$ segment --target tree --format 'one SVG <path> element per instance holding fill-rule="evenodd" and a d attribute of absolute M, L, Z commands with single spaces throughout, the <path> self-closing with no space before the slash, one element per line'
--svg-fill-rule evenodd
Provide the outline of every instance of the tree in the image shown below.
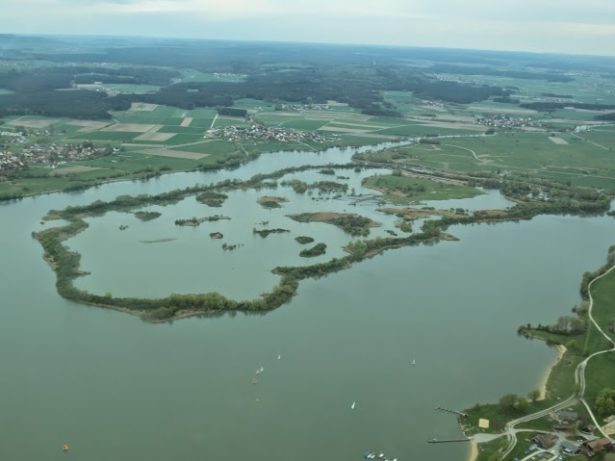
<path fill-rule="evenodd" d="M 615 389 L 605 388 L 600 391 L 595 401 L 596 411 L 603 416 L 607 416 L 615 414 Z"/>
<path fill-rule="evenodd" d="M 511 409 L 514 408 L 515 403 L 518 397 L 514 394 L 507 394 L 500 398 L 499 402 L 500 406 L 501 406 L 507 409 Z"/>
<path fill-rule="evenodd" d="M 512 394 L 507 394 L 502 397 L 499 401 L 500 406 L 506 411 L 516 413 L 524 413 L 528 411 L 529 407 L 529 402 L 526 398 Z"/>
<path fill-rule="evenodd" d="M 539 399 L 541 394 L 540 390 L 535 389 L 528 393 L 528 398 L 534 403 Z"/>

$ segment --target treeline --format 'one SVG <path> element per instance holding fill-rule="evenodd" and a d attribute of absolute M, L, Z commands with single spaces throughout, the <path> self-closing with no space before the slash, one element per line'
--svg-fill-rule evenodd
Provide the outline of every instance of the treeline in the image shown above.
<path fill-rule="evenodd" d="M 562 109 L 571 108 L 594 111 L 609 110 L 615 109 L 615 105 L 592 103 L 570 102 L 535 102 L 531 103 L 524 103 L 519 106 L 541 112 L 551 112 Z"/>
<path fill-rule="evenodd" d="M 135 101 L 178 107 L 190 110 L 199 107 L 223 107 L 232 106 L 234 102 L 234 96 L 227 91 L 221 91 L 215 88 L 209 87 L 207 83 L 199 82 L 190 82 L 188 83 L 180 83 L 161 88 L 157 93 L 141 95 L 130 95 L 131 99 Z M 219 83 L 215 82 L 212 84 L 216 85 Z"/>
<path fill-rule="evenodd" d="M 94 119 L 111 119 L 110 110 L 128 110 L 131 104 L 129 99 L 120 97 L 114 98 L 109 98 L 103 93 L 86 90 L 70 90 L 64 91 L 46 90 L 29 93 L 19 93 L 4 95 L 0 95 L 0 117 L 18 115 L 30 115 L 60 117 L 68 117 Z"/>
<path fill-rule="evenodd" d="M 570 82 L 575 79 L 560 73 L 546 72 L 535 72 L 512 70 L 500 70 L 492 67 L 482 66 L 464 66 L 445 64 L 439 64 L 431 67 L 431 71 L 437 73 L 443 73 L 463 75 L 477 75 L 494 76 L 521 79 L 538 80 L 545 80 L 549 82 Z"/>
<path fill-rule="evenodd" d="M 179 76 L 178 72 L 166 69 L 129 67 L 114 69 L 104 67 L 65 66 L 61 67 L 43 67 L 25 71 L 11 71 L 0 74 L 0 87 L 13 91 L 15 93 L 0 96 L 0 116 L 29 115 L 94 119 L 111 119 L 109 111 L 127 110 L 135 99 L 130 95 L 107 96 L 104 92 L 72 89 L 73 83 L 92 83 L 96 81 L 102 81 L 106 83 L 122 83 L 168 85 L 173 77 Z"/>
<path fill-rule="evenodd" d="M 607 121 L 615 121 L 615 112 L 611 112 L 611 113 L 599 115 L 595 117 L 596 120 Z"/>
<path fill-rule="evenodd" d="M 141 84 L 165 86 L 171 83 L 172 79 L 182 76 L 178 71 L 153 67 L 123 67 L 115 69 L 106 67 L 100 68 L 95 67 L 90 69 L 85 73 L 81 73 L 74 76 L 75 83 L 92 83 L 96 82 L 109 83 L 120 83 Z"/>
<path fill-rule="evenodd" d="M 437 99 L 455 103 L 466 104 L 484 100 L 494 96 L 498 96 L 505 97 L 510 95 L 509 91 L 499 87 L 487 85 L 474 85 L 445 81 L 430 81 L 422 84 L 413 89 L 409 89 L 418 97 L 428 99 Z"/>
<path fill-rule="evenodd" d="M 173 95 L 179 102 L 168 105 L 186 104 L 187 93 L 195 97 L 195 105 L 215 105 L 203 96 L 225 98 L 229 101 L 245 98 L 270 101 L 283 101 L 308 104 L 313 103 L 325 103 L 330 100 L 334 100 L 345 103 L 370 115 L 400 116 L 393 105 L 383 100 L 382 91 L 411 91 L 421 98 L 442 100 L 459 103 L 468 103 L 483 100 L 493 96 L 506 96 L 510 93 L 503 88 L 485 85 L 474 85 L 434 80 L 424 76 L 409 68 L 384 69 L 352 66 L 348 68 L 307 68 L 293 71 L 277 72 L 268 71 L 249 76 L 243 82 L 195 82 L 178 84 L 162 89 L 159 93 L 147 96 L 153 103 L 164 96 L 166 102 Z"/>
<path fill-rule="evenodd" d="M 554 93 L 550 93 L 546 92 L 548 93 L 541 93 L 541 96 L 546 97 L 564 99 L 572 99 L 573 97 L 572 95 L 558 94 Z"/>
<path fill-rule="evenodd" d="M 152 67 L 145 68 L 133 67 L 114 68 L 95 66 L 72 66 L 68 65 L 55 67 L 38 67 L 25 71 L 11 70 L 5 73 L 0 73 L 0 88 L 8 89 L 17 93 L 37 93 L 42 91 L 71 88 L 73 83 L 92 83 L 99 81 L 106 83 L 127 83 L 161 85 L 168 85 L 172 79 L 181 75 L 177 71 Z"/>
<path fill-rule="evenodd" d="M 249 112 L 245 109 L 241 109 L 228 107 L 217 107 L 216 109 L 218 114 L 223 116 L 240 117 L 246 117 L 248 113 Z"/>

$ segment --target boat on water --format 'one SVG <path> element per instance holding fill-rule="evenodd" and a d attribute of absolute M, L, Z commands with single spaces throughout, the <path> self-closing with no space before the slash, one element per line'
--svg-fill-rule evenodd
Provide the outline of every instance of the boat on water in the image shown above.
<path fill-rule="evenodd" d="M 351 409 L 354 410 L 356 406 L 356 401 L 353 401 L 352 405 L 351 403 Z"/>

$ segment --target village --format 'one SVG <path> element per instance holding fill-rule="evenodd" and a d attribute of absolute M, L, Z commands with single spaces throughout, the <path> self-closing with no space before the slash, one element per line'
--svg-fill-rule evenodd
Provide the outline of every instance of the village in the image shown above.
<path fill-rule="evenodd" d="M 27 138 L 24 134 L 11 132 L 0 132 L 0 173 L 4 174 L 21 170 L 35 164 L 54 168 L 69 161 L 89 159 L 109 155 L 119 150 L 110 146 L 102 146 L 87 142 L 76 144 L 58 143 L 42 144 L 36 143 L 25 145 Z M 5 142 L 8 137 L 9 142 Z"/>
<path fill-rule="evenodd" d="M 589 459 L 605 453 L 615 451 L 615 446 L 609 437 L 598 437 L 593 434 L 596 428 L 593 424 L 588 423 L 575 411 L 568 409 L 558 411 L 550 415 L 551 431 L 546 430 L 534 432 L 530 430 L 520 430 L 520 432 L 527 433 L 526 442 L 530 444 L 521 456 L 514 457 L 514 461 L 528 461 L 549 460 L 560 461 L 575 455 L 583 455 Z M 615 416 L 611 416 L 607 421 L 607 427 L 612 427 L 615 431 Z M 481 420 L 478 425 L 484 428 L 488 428 L 489 420 Z"/>
<path fill-rule="evenodd" d="M 268 127 L 264 125 L 255 123 L 248 127 L 236 126 L 231 126 L 209 129 L 205 134 L 204 138 L 221 138 L 230 142 L 235 142 L 244 140 L 263 141 L 270 141 L 287 143 L 294 142 L 324 142 L 326 139 L 318 133 L 313 131 L 302 131 L 293 129 L 274 127 Z"/>
<path fill-rule="evenodd" d="M 493 128 L 502 128 L 506 129 L 519 128 L 542 128 L 542 124 L 541 122 L 530 117 L 515 118 L 508 115 L 492 114 L 494 115 L 478 117 L 475 119 L 477 124 Z"/>
<path fill-rule="evenodd" d="M 567 410 L 561 410 L 552 415 L 554 432 L 540 432 L 530 439 L 532 443 L 526 451 L 526 459 L 540 459 L 542 453 L 554 455 L 559 453 L 558 460 L 562 460 L 571 455 L 582 454 L 590 458 L 608 451 L 613 451 L 615 447 L 610 439 L 606 437 L 596 437 L 592 434 L 596 428 L 591 424 L 584 422 L 575 411 Z M 611 423 L 615 422 L 615 417 L 611 417 Z"/>

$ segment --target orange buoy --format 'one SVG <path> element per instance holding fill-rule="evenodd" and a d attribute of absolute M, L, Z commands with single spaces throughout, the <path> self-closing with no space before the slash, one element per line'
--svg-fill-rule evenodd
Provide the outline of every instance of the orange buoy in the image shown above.
<path fill-rule="evenodd" d="M 68 452 L 70 449 L 69 445 L 66 443 L 64 443 L 63 446 L 63 450 L 64 452 Z"/>

